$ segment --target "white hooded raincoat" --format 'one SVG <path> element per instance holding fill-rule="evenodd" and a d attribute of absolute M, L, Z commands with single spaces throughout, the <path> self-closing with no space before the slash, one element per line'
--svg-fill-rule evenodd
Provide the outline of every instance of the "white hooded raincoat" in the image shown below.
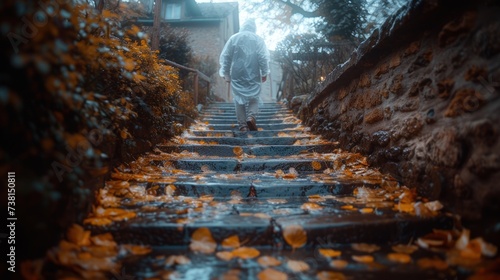
<path fill-rule="evenodd" d="M 249 99 L 258 98 L 261 91 L 261 79 L 269 74 L 269 62 L 270 56 L 266 46 L 262 38 L 256 35 L 256 26 L 254 20 L 248 20 L 243 25 L 240 32 L 230 37 L 223 50 L 220 56 L 220 63 L 221 67 L 219 73 L 221 77 L 225 77 L 227 81 L 231 81 L 232 92 L 234 101 L 239 104 L 245 104 Z"/>

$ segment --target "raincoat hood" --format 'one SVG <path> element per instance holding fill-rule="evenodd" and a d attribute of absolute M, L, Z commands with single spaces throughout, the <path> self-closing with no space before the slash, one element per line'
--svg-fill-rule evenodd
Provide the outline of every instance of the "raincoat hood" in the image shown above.
<path fill-rule="evenodd" d="M 255 19 L 249 19 L 245 21 L 242 26 L 241 31 L 247 31 L 255 33 L 256 31 L 256 26 Z"/>

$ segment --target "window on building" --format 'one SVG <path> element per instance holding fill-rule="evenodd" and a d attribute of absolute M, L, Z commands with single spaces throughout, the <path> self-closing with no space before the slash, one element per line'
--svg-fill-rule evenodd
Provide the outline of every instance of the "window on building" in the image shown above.
<path fill-rule="evenodd" d="M 179 3 L 165 3 L 165 1 L 164 0 L 162 7 L 163 5 L 163 10 L 164 18 L 167 19 L 180 19 L 181 17 L 181 4 Z"/>

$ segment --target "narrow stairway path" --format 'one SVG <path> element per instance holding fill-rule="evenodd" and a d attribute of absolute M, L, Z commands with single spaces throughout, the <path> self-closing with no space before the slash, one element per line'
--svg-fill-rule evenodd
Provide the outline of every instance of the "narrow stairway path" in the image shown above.
<path fill-rule="evenodd" d="M 60 276 L 76 276 L 89 279 L 369 279 L 454 279 L 467 276 L 479 263 L 486 263 L 480 256 L 491 254 L 491 246 L 479 251 L 479 258 L 462 258 L 464 250 L 451 250 L 457 240 L 464 239 L 467 232 L 458 230 L 452 215 L 444 213 L 439 202 L 421 198 L 389 176 L 369 167 L 363 156 L 338 150 L 335 144 L 313 134 L 281 104 L 267 103 L 261 107 L 257 123 L 259 131 L 240 133 L 235 127 L 234 104 L 216 103 L 204 109 L 200 118 L 185 133 L 133 162 L 119 167 L 98 195 L 98 204 L 83 226 L 73 225 L 61 245 L 48 254 Z"/>

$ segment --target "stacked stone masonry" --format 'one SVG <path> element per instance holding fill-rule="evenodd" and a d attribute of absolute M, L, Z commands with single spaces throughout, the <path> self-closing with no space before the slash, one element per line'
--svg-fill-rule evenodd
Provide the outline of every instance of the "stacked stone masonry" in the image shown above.
<path fill-rule="evenodd" d="M 417 188 L 420 194 L 444 201 L 446 205 L 467 218 L 480 218 L 498 215 L 500 196 L 500 64 L 500 5 L 492 1 L 413 1 L 391 18 L 354 52 L 350 60 L 333 71 L 316 92 L 303 102 L 298 114 L 307 124 L 330 140 L 339 141 L 342 149 L 361 153 L 368 156 L 370 163 L 393 175 L 406 185 Z"/>

